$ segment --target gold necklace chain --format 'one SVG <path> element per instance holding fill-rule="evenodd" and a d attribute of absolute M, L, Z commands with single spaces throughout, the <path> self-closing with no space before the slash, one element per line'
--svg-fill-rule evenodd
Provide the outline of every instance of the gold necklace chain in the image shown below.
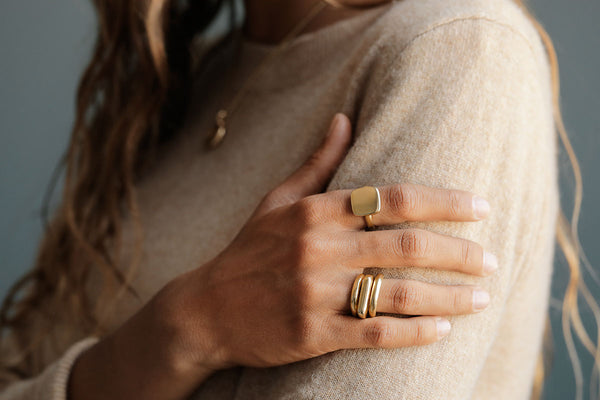
<path fill-rule="evenodd" d="M 246 79 L 234 98 L 231 101 L 226 108 L 223 108 L 216 112 L 215 118 L 216 128 L 214 132 L 209 135 L 206 142 L 207 149 L 214 149 L 222 142 L 227 132 L 227 117 L 230 116 L 237 107 L 240 101 L 246 92 L 249 85 L 252 81 L 264 68 L 268 63 L 271 60 L 288 46 L 291 42 L 307 25 L 311 20 L 315 17 L 328 5 L 330 0 L 324 0 L 317 3 L 307 14 L 283 39 L 279 46 L 272 51 L 268 56 L 264 58 L 261 62 Z"/>

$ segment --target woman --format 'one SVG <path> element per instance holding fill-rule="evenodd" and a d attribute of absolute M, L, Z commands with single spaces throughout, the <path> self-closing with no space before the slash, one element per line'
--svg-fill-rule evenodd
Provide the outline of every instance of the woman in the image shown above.
<path fill-rule="evenodd" d="M 407 0 L 393 3 L 369 0 L 346 2 L 245 0 L 247 12 L 240 42 L 230 35 L 202 57 L 192 39 L 211 22 L 220 2 L 173 2 L 154 0 L 141 10 L 138 1 L 96 2 L 100 25 L 99 39 L 78 91 L 78 114 L 69 151 L 63 201 L 42 244 L 35 269 L 16 286 L 3 308 L 4 347 L 2 399 L 131 399 L 330 398 L 525 399 L 531 394 L 548 302 L 556 219 L 559 210 L 550 66 L 537 30 L 516 2 Z M 352 315 L 350 296 L 356 276 L 364 272 L 384 275 L 375 315 L 364 319 Z M 378 212 L 354 213 L 353 188 L 376 186 L 381 204 Z M 14 294 L 29 284 L 26 296 L 18 301 Z"/>

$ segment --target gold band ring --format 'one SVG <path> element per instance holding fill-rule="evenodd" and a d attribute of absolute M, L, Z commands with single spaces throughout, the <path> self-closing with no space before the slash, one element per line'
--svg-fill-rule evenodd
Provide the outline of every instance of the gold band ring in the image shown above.
<path fill-rule="evenodd" d="M 357 310 L 357 316 L 363 319 L 367 317 L 368 308 L 369 304 L 369 300 L 373 282 L 373 275 L 365 275 L 362 280 L 360 287 L 360 291 Z"/>
<path fill-rule="evenodd" d="M 375 317 L 376 315 L 377 304 L 383 279 L 383 274 L 379 273 L 374 279 L 373 275 L 365 274 L 360 274 L 356 276 L 352 286 L 350 298 L 350 307 L 352 315 L 363 319 L 367 317 Z"/>
<path fill-rule="evenodd" d="M 360 274 L 355 278 L 351 291 L 350 306 L 352 315 L 357 316 L 358 301 L 359 297 L 361 284 L 364 277 L 364 274 Z"/>
<path fill-rule="evenodd" d="M 370 317 L 376 317 L 376 311 L 378 299 L 383 278 L 383 274 L 378 274 L 374 279 L 372 287 L 370 294 L 368 313 Z"/>
<path fill-rule="evenodd" d="M 381 198 L 380 193 L 377 187 L 369 186 L 365 186 L 353 190 L 350 197 L 353 214 L 357 216 L 364 216 L 368 229 L 373 229 L 375 226 L 372 220 L 372 215 L 380 212 L 381 206 Z"/>

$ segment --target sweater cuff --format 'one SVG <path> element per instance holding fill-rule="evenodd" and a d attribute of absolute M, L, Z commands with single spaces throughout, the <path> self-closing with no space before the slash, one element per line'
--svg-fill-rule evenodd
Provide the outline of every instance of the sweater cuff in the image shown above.
<path fill-rule="evenodd" d="M 67 400 L 67 394 L 68 382 L 71 370 L 77 358 L 86 350 L 99 341 L 99 338 L 91 336 L 76 342 L 69 347 L 59 360 L 58 359 L 47 377 L 49 385 L 51 389 L 51 400 Z"/>

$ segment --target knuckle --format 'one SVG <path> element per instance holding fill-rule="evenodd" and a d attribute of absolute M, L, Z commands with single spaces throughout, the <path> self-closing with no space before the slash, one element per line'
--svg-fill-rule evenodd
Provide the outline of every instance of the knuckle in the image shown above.
<path fill-rule="evenodd" d="M 376 318 L 373 322 L 366 327 L 364 332 L 365 340 L 368 345 L 372 347 L 385 347 L 388 343 L 392 334 L 391 330 L 389 325 L 383 322 L 377 321 Z"/>
<path fill-rule="evenodd" d="M 448 195 L 448 211 L 451 217 L 455 218 L 459 218 L 463 214 L 461 204 L 462 204 L 461 200 L 461 196 L 456 192 L 454 191 L 450 191 Z"/>
<path fill-rule="evenodd" d="M 314 243 L 314 239 L 312 233 L 309 231 L 303 231 L 296 236 L 297 247 L 298 251 L 302 254 L 307 253 L 311 253 L 313 249 Z"/>
<path fill-rule="evenodd" d="M 317 305 L 322 301 L 322 291 L 320 290 L 319 281 L 310 278 L 306 272 L 298 281 L 296 293 L 297 294 L 296 301 L 300 314 L 308 313 Z"/>
<path fill-rule="evenodd" d="M 389 191 L 389 198 L 388 200 L 392 210 L 402 218 L 407 218 L 414 215 L 419 205 L 420 199 L 418 190 L 410 184 L 397 184 L 393 189 Z"/>
<path fill-rule="evenodd" d="M 451 309 L 450 312 L 453 313 L 459 313 L 465 310 L 466 306 L 469 302 L 467 299 L 468 294 L 473 292 L 471 290 L 467 291 L 461 289 L 463 288 L 452 288 L 450 292 L 449 304 Z M 470 295 L 468 298 L 471 299 Z"/>
<path fill-rule="evenodd" d="M 460 260 L 461 266 L 465 267 L 465 266 L 469 265 L 469 262 L 471 257 L 472 249 L 473 251 L 472 245 L 469 241 L 463 240 L 462 242 L 461 240 L 460 256 Z"/>
<path fill-rule="evenodd" d="M 402 282 L 395 287 L 393 291 L 392 298 L 392 307 L 395 312 L 400 313 L 405 313 L 409 312 L 417 306 L 422 302 L 422 293 L 413 286 L 406 282 Z"/>
<path fill-rule="evenodd" d="M 261 201 L 260 205 L 269 209 L 274 208 L 279 204 L 281 203 L 281 197 L 282 197 L 280 189 L 276 188 L 266 193 L 263 197 Z"/>
<path fill-rule="evenodd" d="M 411 260 L 419 259 L 425 257 L 428 251 L 430 245 L 428 236 L 420 231 L 412 229 L 404 229 L 406 230 L 401 230 L 394 245 L 396 246 L 394 250 L 397 255 L 403 258 Z"/>
<path fill-rule="evenodd" d="M 414 344 L 420 344 L 429 342 L 428 338 L 432 335 L 429 335 L 428 328 L 422 319 L 418 320 L 415 320 L 415 323 L 411 324 L 409 330 L 409 336 Z"/>
<path fill-rule="evenodd" d="M 323 241 L 314 231 L 306 230 L 296 236 L 296 241 L 294 255 L 300 267 L 312 265 L 320 260 L 322 261 L 323 249 L 324 246 Z"/>
<path fill-rule="evenodd" d="M 299 241 L 299 249 L 301 252 L 302 259 L 312 264 L 317 263 L 322 265 L 328 255 L 331 251 L 332 244 L 331 239 L 322 233 L 314 230 L 307 230 L 300 234 L 298 241 Z"/>
<path fill-rule="evenodd" d="M 302 226 L 311 226 L 317 223 L 321 217 L 320 212 L 320 206 L 317 200 L 311 197 L 305 197 L 295 203 L 295 213 L 297 218 Z"/>

